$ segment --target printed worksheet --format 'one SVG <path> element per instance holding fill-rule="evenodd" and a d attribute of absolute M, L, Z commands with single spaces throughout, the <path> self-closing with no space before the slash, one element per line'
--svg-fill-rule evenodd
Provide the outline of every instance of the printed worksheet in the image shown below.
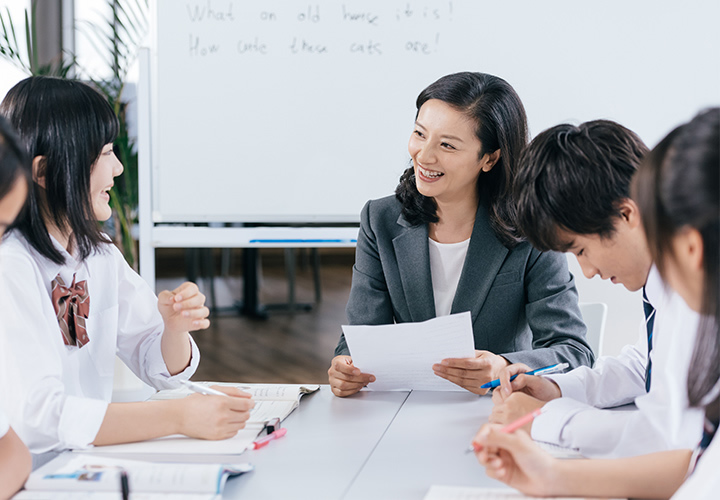
<path fill-rule="evenodd" d="M 474 343 L 470 311 L 434 318 L 425 322 L 382 325 L 343 325 L 342 328 L 355 366 L 376 377 L 376 382 L 369 384 L 368 389 L 375 390 L 408 390 L 463 391 L 466 390 L 434 374 L 431 366 L 447 358 L 467 358 L 475 356 Z"/>

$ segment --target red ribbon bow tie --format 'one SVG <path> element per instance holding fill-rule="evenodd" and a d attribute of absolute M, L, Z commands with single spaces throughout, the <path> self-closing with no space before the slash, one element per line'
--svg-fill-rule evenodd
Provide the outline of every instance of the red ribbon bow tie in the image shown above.
<path fill-rule="evenodd" d="M 68 288 L 58 273 L 52 283 L 52 300 L 65 345 L 75 345 L 81 347 L 89 342 L 86 327 L 86 320 L 89 315 L 90 303 L 86 280 L 76 282 L 74 274 L 72 283 Z"/>

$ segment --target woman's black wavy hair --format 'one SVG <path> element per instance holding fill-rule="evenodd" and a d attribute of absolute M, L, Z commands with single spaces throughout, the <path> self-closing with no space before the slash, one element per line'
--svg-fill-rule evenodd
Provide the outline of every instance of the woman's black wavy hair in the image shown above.
<path fill-rule="evenodd" d="M 470 72 L 462 72 L 444 76 L 422 91 L 416 101 L 417 111 L 429 99 L 438 99 L 460 111 L 473 120 L 476 125 L 476 134 L 481 144 L 478 159 L 500 149 L 500 159 L 488 173 L 481 172 L 477 184 L 478 193 L 481 199 L 485 198 L 489 206 L 491 226 L 500 240 L 507 246 L 511 247 L 521 240 L 517 232 L 515 204 L 511 195 L 519 156 L 528 141 L 527 119 L 523 105 L 515 90 L 503 79 L 489 74 Z M 418 192 L 414 171 L 412 165 L 402 173 L 395 197 L 401 202 L 403 216 L 413 225 L 437 222 L 437 206 L 434 200 Z"/>

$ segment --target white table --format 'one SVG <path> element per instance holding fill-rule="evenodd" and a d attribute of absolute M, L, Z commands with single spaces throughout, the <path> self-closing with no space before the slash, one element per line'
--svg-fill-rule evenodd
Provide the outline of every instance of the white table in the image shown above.
<path fill-rule="evenodd" d="M 123 458 L 149 459 L 180 462 L 249 462 L 256 466 L 254 471 L 228 480 L 223 495 L 224 499 L 272 500 L 279 499 L 342 500 L 367 499 L 422 499 L 432 484 L 463 486 L 504 487 L 501 483 L 488 478 L 472 453 L 464 453 L 478 428 L 486 422 L 492 407 L 490 396 L 481 397 L 465 392 L 380 392 L 364 391 L 347 398 L 334 397 L 328 386 L 323 384 L 318 392 L 303 397 L 299 406 L 282 424 L 288 429 L 287 436 L 257 451 L 249 451 L 239 456 L 156 456 L 123 454 Z M 68 460 L 70 453 L 65 453 L 48 466 L 57 467 L 59 461 Z"/>
<path fill-rule="evenodd" d="M 286 436 L 259 450 L 245 452 L 241 458 L 255 465 L 255 471 L 228 481 L 223 497 L 229 499 L 306 499 L 319 500 L 340 499 L 355 479 L 393 422 L 408 396 L 408 392 L 362 392 L 352 397 L 343 399 L 333 396 L 328 385 L 322 385 L 318 393 L 303 396 L 299 406 L 282 424 L 288 431 Z"/>
<path fill-rule="evenodd" d="M 503 487 L 500 483 L 488 478 L 473 453 L 465 453 L 473 437 L 482 424 L 487 422 L 492 406 L 490 397 L 479 397 L 467 392 L 439 392 L 415 391 L 410 394 L 385 434 L 343 499 L 348 500 L 374 499 L 422 499 L 431 485 Z"/>
<path fill-rule="evenodd" d="M 286 499 L 339 500 L 422 499 L 431 484 L 468 486 L 504 487 L 501 483 L 488 478 L 473 454 L 465 452 L 477 430 L 487 419 L 492 407 L 491 397 L 481 397 L 465 392 L 362 392 L 348 398 L 338 398 L 332 395 L 328 386 L 322 386 L 318 393 L 303 397 L 299 408 L 286 419 L 287 436 L 258 451 L 247 452 L 241 456 L 256 466 L 256 471 L 228 481 L 223 499 Z"/>

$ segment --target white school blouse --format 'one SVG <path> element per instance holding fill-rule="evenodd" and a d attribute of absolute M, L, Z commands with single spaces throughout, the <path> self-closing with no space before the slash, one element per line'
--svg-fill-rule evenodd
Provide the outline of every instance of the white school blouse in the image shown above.
<path fill-rule="evenodd" d="M 157 298 L 144 280 L 130 268 L 117 248 L 108 244 L 82 262 L 75 261 L 54 239 L 54 244 L 67 260 L 64 266 L 56 264 L 37 253 L 18 232 L 12 232 L 0 246 L 0 312 L 4 326 L 0 331 L 0 393 L 12 427 L 33 453 L 88 447 L 96 437 L 111 398 L 116 353 L 139 378 L 158 389 L 175 388 L 177 379 L 188 379 L 196 370 L 199 360 L 199 350 L 191 338 L 192 356 L 190 366 L 178 375 L 170 376 L 161 353 L 161 340 L 164 324 L 157 307 Z M 86 280 L 90 299 L 89 317 L 86 322 L 89 342 L 81 348 L 64 345 L 51 299 L 51 282 L 59 273 L 66 284 L 71 284 L 75 273 L 77 281 Z"/>
<path fill-rule="evenodd" d="M 450 313 L 469 246 L 470 239 L 457 243 L 443 244 L 429 238 L 429 256 L 431 272 L 431 277 L 436 316 L 444 316 Z"/>
<path fill-rule="evenodd" d="M 534 420 L 531 430 L 533 439 L 579 449 L 587 458 L 609 458 L 630 456 L 671 449 L 694 449 L 702 437 L 704 414 L 702 410 L 689 407 L 687 395 L 687 377 L 698 325 L 699 315 L 687 307 L 682 298 L 664 286 L 657 269 L 653 266 L 649 274 L 646 286 L 647 297 L 656 310 L 653 336 L 651 389 L 647 393 L 645 387 L 645 374 L 647 358 L 647 333 L 643 322 L 637 344 L 624 347 L 620 355 L 616 357 L 604 356 L 599 358 L 593 367 L 580 367 L 566 374 L 548 376 L 559 385 L 563 396 L 546 404 L 544 413 Z M 634 402 L 638 409 L 626 411 L 612 411 L 604 409 Z"/>

